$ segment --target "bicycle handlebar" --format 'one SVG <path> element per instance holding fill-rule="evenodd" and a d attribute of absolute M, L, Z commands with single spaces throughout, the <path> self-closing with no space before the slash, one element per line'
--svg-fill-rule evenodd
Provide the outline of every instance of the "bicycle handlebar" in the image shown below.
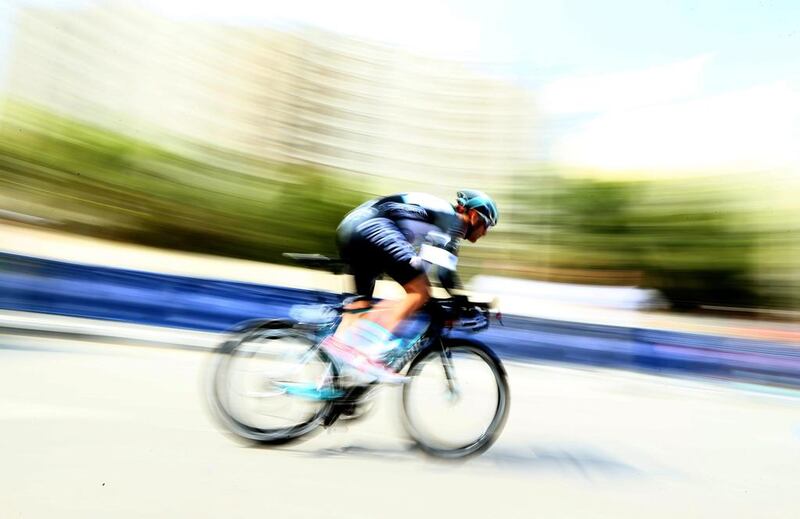
<path fill-rule="evenodd" d="M 474 332 L 483 330 L 489 327 L 491 304 L 471 301 L 466 298 L 458 297 L 445 299 L 430 299 L 425 309 L 434 321 L 444 328 L 448 328 Z"/>

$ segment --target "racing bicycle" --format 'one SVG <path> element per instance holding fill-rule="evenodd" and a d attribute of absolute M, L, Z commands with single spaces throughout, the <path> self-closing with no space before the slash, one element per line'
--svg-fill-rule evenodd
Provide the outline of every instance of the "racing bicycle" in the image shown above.
<path fill-rule="evenodd" d="M 215 351 L 210 387 L 210 403 L 216 417 L 231 431 L 240 437 L 267 445 L 280 445 L 303 439 L 320 428 L 329 427 L 341 419 L 352 419 L 361 416 L 378 384 L 353 384 L 347 374 L 348 368 L 340 365 L 320 347 L 320 342 L 335 331 L 347 311 L 347 298 L 333 304 L 295 305 L 288 319 L 256 319 L 239 324 Z M 508 416 L 510 397 L 506 371 L 499 357 L 486 345 L 465 335 L 488 329 L 492 312 L 491 305 L 462 298 L 431 299 L 419 313 L 417 324 L 394 348 L 383 355 L 382 361 L 409 377 L 402 387 L 402 415 L 406 431 L 425 453 L 442 458 L 462 458 L 482 453 L 491 446 L 501 433 Z M 342 274 L 344 267 L 341 262 L 319 255 L 288 255 L 305 266 Z"/>

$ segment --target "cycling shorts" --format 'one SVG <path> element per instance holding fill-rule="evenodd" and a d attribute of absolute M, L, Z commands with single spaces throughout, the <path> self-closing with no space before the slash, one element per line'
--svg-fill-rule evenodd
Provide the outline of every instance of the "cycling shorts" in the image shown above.
<path fill-rule="evenodd" d="M 354 277 L 357 295 L 367 298 L 372 298 L 375 282 L 381 274 L 385 273 L 402 285 L 425 273 L 410 242 L 393 221 L 383 217 L 374 217 L 348 228 L 348 231 L 339 236 L 339 251 L 342 259 L 349 264 L 351 273 Z"/>

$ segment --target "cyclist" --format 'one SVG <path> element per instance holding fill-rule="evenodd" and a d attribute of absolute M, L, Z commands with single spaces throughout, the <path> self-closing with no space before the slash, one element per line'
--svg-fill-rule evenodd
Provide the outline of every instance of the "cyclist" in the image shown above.
<path fill-rule="evenodd" d="M 347 214 L 337 229 L 337 240 L 342 259 L 348 263 L 355 280 L 357 297 L 347 307 L 352 310 L 370 308 L 376 279 L 385 272 L 402 286 L 406 293 L 400 301 L 382 301 L 372 310 L 344 320 L 335 334 L 323 341 L 322 346 L 330 355 L 343 362 L 360 382 L 401 382 L 406 379 L 380 361 L 378 356 L 398 344 L 393 334 L 398 325 L 422 307 L 428 299 L 430 286 L 428 275 L 434 270 L 442 286 L 449 291 L 460 286 L 456 273 L 458 247 L 461 239 L 475 242 L 497 223 L 498 211 L 495 202 L 482 191 L 464 189 L 458 192 L 455 205 L 430 195 L 422 193 L 396 194 L 368 201 Z"/>

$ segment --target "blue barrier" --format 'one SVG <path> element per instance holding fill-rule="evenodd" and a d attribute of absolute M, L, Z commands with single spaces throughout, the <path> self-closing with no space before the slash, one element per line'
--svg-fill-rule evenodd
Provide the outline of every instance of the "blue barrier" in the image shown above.
<path fill-rule="evenodd" d="M 337 295 L 314 291 L 85 265 L 0 253 L 0 308 L 209 331 L 223 331 L 246 319 L 287 317 L 291 305 L 337 301 Z M 494 326 L 480 336 L 502 356 L 517 359 L 538 359 L 612 367 L 692 373 L 748 379 L 777 381 L 800 386 L 800 348 L 794 345 L 688 333 L 550 320 L 517 316 L 505 316 L 505 326 Z"/>
<path fill-rule="evenodd" d="M 311 291 L 261 285 L 160 274 L 147 272 L 85 265 L 0 253 L 0 308 L 45 313 L 211 331 L 222 331 L 241 321 L 255 317 L 286 317 L 289 307 L 293 304 L 336 301 L 334 295 Z"/>

